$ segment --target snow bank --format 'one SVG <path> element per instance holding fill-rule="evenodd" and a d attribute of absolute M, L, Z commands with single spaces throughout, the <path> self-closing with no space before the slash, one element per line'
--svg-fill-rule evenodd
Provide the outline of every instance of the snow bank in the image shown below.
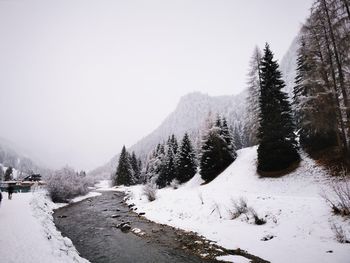
<path fill-rule="evenodd" d="M 290 174 L 280 178 L 259 178 L 256 172 L 256 146 L 238 151 L 238 159 L 225 171 L 209 184 L 203 186 L 198 174 L 190 181 L 176 190 L 170 188 L 162 189 L 157 192 L 157 200 L 149 203 L 142 193 L 142 186 L 136 186 L 125 188 L 131 197 L 128 202 L 135 203 L 138 210 L 146 213 L 146 217 L 156 222 L 197 232 L 225 247 L 231 249 L 240 248 L 272 262 L 340 262 L 349 263 L 350 253 L 350 245 L 337 243 L 330 226 L 332 222 L 336 222 L 349 232 L 350 222 L 333 215 L 324 200 L 320 197 L 320 193 L 329 190 L 328 181 L 330 180 L 325 171 L 304 155 L 299 168 Z M 237 200 L 241 197 L 245 198 L 249 206 L 254 208 L 260 217 L 266 218 L 267 224 L 259 226 L 255 225 L 243 215 L 234 220 L 230 219 L 230 214 L 228 210 L 232 209 L 232 200 Z M 261 241 L 266 236 L 274 237 L 267 241 Z"/>
<path fill-rule="evenodd" d="M 70 239 L 62 236 L 57 230 L 53 222 L 53 209 L 60 207 L 52 202 L 46 197 L 45 191 L 33 193 L 15 193 L 12 200 L 7 200 L 7 197 L 4 198 L 0 209 L 0 261 L 10 263 L 26 262 L 45 263 L 49 262 L 52 263 L 64 262 L 87 263 L 88 261 L 80 257 L 77 251 L 73 245 Z"/>

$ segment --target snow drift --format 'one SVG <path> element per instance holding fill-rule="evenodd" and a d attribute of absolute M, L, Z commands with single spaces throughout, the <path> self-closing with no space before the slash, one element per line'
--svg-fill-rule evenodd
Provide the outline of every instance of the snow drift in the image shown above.
<path fill-rule="evenodd" d="M 314 161 L 304 155 L 300 167 L 290 174 L 280 178 L 259 178 L 256 172 L 256 147 L 239 150 L 236 161 L 212 182 L 206 185 L 201 185 L 202 181 L 198 174 L 190 181 L 176 190 L 169 188 L 158 190 L 156 200 L 150 203 L 142 193 L 142 186 L 133 186 L 126 189 L 130 196 L 129 202 L 136 204 L 138 211 L 146 212 L 146 217 L 156 222 L 165 224 L 196 232 L 212 240 L 217 241 L 219 245 L 232 249 L 240 248 L 272 262 L 349 262 L 350 249 L 349 244 L 338 244 L 331 229 L 331 224 L 335 223 L 343 227 L 349 234 L 350 222 L 344 220 L 340 217 L 332 215 L 330 209 L 320 195 L 321 192 L 329 191 L 329 178 L 326 171 L 316 165 Z M 232 207 L 232 200 L 238 200 L 243 197 L 247 202 L 248 206 L 253 208 L 259 216 L 266 220 L 266 225 L 256 225 L 244 215 L 232 220 L 229 211 Z"/>

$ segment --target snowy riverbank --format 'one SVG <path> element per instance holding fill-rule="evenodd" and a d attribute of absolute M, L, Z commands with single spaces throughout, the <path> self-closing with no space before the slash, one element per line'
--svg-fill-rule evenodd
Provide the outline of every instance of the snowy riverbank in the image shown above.
<path fill-rule="evenodd" d="M 212 240 L 217 241 L 219 245 L 231 249 L 240 248 L 272 262 L 325 262 L 349 263 L 350 253 L 350 244 L 341 244 L 337 242 L 330 224 L 335 223 L 343 228 L 349 236 L 350 221 L 333 215 L 323 199 L 319 193 L 329 190 L 327 173 L 304 155 L 299 168 L 290 174 L 280 178 L 268 178 L 260 179 L 256 173 L 256 148 L 252 147 L 238 151 L 238 158 L 232 165 L 217 178 L 208 185 L 200 185 L 202 181 L 198 174 L 190 181 L 176 190 L 169 188 L 158 190 L 156 200 L 150 203 L 143 194 L 142 186 L 136 186 L 124 188 L 130 195 L 129 203 L 134 203 L 140 212 L 146 212 L 145 216 L 151 220 L 187 230 L 194 231 Z M 264 225 L 255 225 L 243 215 L 234 220 L 230 219 L 230 214 L 228 210 L 232 208 L 232 199 L 237 200 L 242 197 L 247 201 L 249 207 L 254 208 L 258 214 L 268 222 Z M 262 240 L 272 238 L 267 241 Z"/>
<path fill-rule="evenodd" d="M 80 257 L 70 239 L 63 237 L 59 231 L 55 227 L 52 216 L 53 210 L 66 204 L 55 204 L 49 200 L 44 191 L 40 191 L 33 193 L 19 193 L 13 194 L 12 200 L 8 200 L 5 194 L 0 209 L 0 262 L 13 263 L 54 263 L 58 262 L 73 263 L 87 263 L 88 261 Z M 73 203 L 100 194 L 95 192 L 90 192 L 88 195 L 74 199 Z"/>

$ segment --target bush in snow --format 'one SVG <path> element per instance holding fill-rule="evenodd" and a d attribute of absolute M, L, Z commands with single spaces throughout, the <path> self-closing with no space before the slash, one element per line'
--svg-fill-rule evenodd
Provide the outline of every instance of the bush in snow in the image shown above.
<path fill-rule="evenodd" d="M 252 216 L 254 220 L 254 223 L 257 225 L 262 225 L 266 223 L 266 220 L 262 218 L 259 217 L 257 213 L 253 208 L 249 208 L 249 211 Z"/>
<path fill-rule="evenodd" d="M 63 169 L 55 171 L 52 175 L 48 177 L 47 182 L 47 189 L 50 196 L 53 202 L 67 202 L 71 199 L 77 196 L 86 194 L 88 191 L 88 187 L 90 184 L 90 180 L 86 177 L 76 173 L 73 169 L 68 167 L 61 168 Z"/>
<path fill-rule="evenodd" d="M 331 228 L 335 235 L 336 239 L 339 243 L 350 243 L 350 239 L 349 241 L 344 230 L 341 226 L 339 226 L 334 223 L 332 225 L 331 223 Z"/>
<path fill-rule="evenodd" d="M 239 217 L 239 216 L 243 214 L 247 216 L 248 211 L 247 200 L 241 197 L 238 201 L 232 199 L 232 204 L 233 208 L 228 210 L 228 211 L 230 215 L 231 219 L 235 219 Z"/>
<path fill-rule="evenodd" d="M 232 204 L 233 208 L 228 210 L 231 219 L 235 219 L 242 215 L 242 214 L 245 215 L 247 220 L 252 219 L 255 225 L 262 225 L 266 223 L 265 219 L 259 217 L 256 211 L 252 207 L 248 207 L 247 200 L 242 197 L 237 201 L 232 199 Z"/>
<path fill-rule="evenodd" d="M 215 210 L 218 214 L 220 219 L 222 218 L 222 216 L 219 204 L 216 202 L 213 204 L 213 209 L 211 213 L 209 214 L 213 214 Z"/>
<path fill-rule="evenodd" d="M 342 180 L 338 182 L 332 182 L 331 188 L 333 192 L 328 195 L 324 193 L 320 194 L 330 206 L 332 209 L 333 213 L 338 215 L 345 216 L 350 216 L 350 180 L 345 176 L 349 174 L 348 173 L 344 168 L 342 172 L 341 171 Z"/>
<path fill-rule="evenodd" d="M 144 194 L 151 203 L 153 201 L 157 199 L 156 198 L 157 186 L 155 184 L 149 183 L 145 185 L 144 184 L 143 191 L 143 196 Z"/>

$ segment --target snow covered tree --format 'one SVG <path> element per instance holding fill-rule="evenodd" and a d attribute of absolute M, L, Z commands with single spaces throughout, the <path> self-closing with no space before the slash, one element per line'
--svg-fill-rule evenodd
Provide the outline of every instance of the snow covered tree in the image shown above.
<path fill-rule="evenodd" d="M 148 182 L 155 183 L 156 180 L 162 168 L 164 162 L 165 154 L 165 148 L 164 144 L 159 143 L 156 148 L 152 151 L 150 155 L 149 155 L 145 165 L 143 179 L 144 182 Z"/>
<path fill-rule="evenodd" d="M 261 61 L 262 55 L 260 49 L 257 47 L 255 47 L 250 63 L 250 69 L 249 67 L 247 86 L 248 84 L 248 92 L 246 100 L 246 120 L 244 128 L 244 132 L 247 133 L 248 141 L 246 146 L 250 146 L 258 144 L 259 117 L 260 113 L 259 101 L 260 95 L 260 87 L 261 83 L 260 72 Z"/>
<path fill-rule="evenodd" d="M 294 102 L 296 113 L 301 145 L 311 151 L 325 148 L 331 146 L 337 145 L 339 150 L 336 152 L 341 152 L 345 161 L 350 159 L 348 155 L 350 151 L 350 101 L 349 97 L 350 91 L 350 74 L 348 74 L 350 66 L 350 30 L 349 7 L 348 0 L 315 0 L 311 10 L 311 15 L 303 26 L 301 31 L 302 41 L 299 51 L 298 66 L 298 74 L 294 91 Z"/>
<path fill-rule="evenodd" d="M 119 159 L 119 161 L 116 173 L 113 182 L 114 180 L 114 185 L 124 185 L 128 186 L 133 184 L 132 172 L 132 168 L 130 162 L 130 158 L 128 153 L 126 150 L 125 146 L 123 146 Z"/>
<path fill-rule="evenodd" d="M 6 169 L 4 179 L 5 181 L 9 181 L 13 179 L 13 168 L 10 166 Z"/>
<path fill-rule="evenodd" d="M 90 181 L 88 177 L 80 175 L 82 174 L 75 171 L 69 167 L 65 167 L 49 175 L 46 181 L 47 183 L 46 187 L 51 198 L 53 202 L 67 202 L 74 197 L 88 193 L 89 189 L 88 187 L 92 185 L 92 181 Z"/>
<path fill-rule="evenodd" d="M 232 163 L 236 157 L 236 154 L 232 148 L 227 143 L 227 142 L 223 136 L 222 127 L 222 122 L 217 120 L 215 125 L 208 125 L 208 127 L 212 126 L 211 127 L 204 136 L 202 145 L 201 149 L 200 166 L 200 173 L 203 180 L 210 182 Z"/>
<path fill-rule="evenodd" d="M 156 184 L 161 188 L 162 188 L 170 184 L 176 177 L 177 170 L 176 169 L 176 162 L 175 158 L 176 158 L 174 151 L 174 144 L 172 139 L 169 139 L 166 146 L 166 151 L 157 180 L 156 179 Z M 177 142 L 176 144 L 176 151 L 177 149 Z"/>
<path fill-rule="evenodd" d="M 322 79 L 319 72 L 313 69 L 318 67 L 317 62 L 311 54 L 313 52 L 308 49 L 303 38 L 301 41 L 301 45 L 298 51 L 297 68 L 297 73 L 295 81 L 295 86 L 293 90 L 293 102 L 296 125 L 300 139 L 299 139 L 301 146 L 310 151 L 319 150 L 328 147 L 337 145 L 337 119 L 334 115 L 334 105 L 331 92 L 326 87 L 321 80 Z"/>
<path fill-rule="evenodd" d="M 177 169 L 177 174 L 176 179 L 181 183 L 187 182 L 189 180 L 195 175 L 197 170 L 197 166 L 196 155 L 191 142 L 187 133 L 185 133 L 178 151 L 176 159 L 177 161 L 176 165 Z"/>
<path fill-rule="evenodd" d="M 173 152 L 176 156 L 178 148 L 178 143 L 176 138 L 174 134 L 173 133 L 171 137 L 169 137 L 168 144 L 172 149 Z"/>
<path fill-rule="evenodd" d="M 261 62 L 261 85 L 260 108 L 260 120 L 259 137 L 260 143 L 258 149 L 258 171 L 265 172 L 282 170 L 289 167 L 293 163 L 300 159 L 297 149 L 297 144 L 294 132 L 295 126 L 293 122 L 291 106 L 287 98 L 287 94 L 282 91 L 282 89 L 285 85 L 281 77 L 278 64 L 273 58 L 273 54 L 267 43 L 264 50 L 264 55 Z"/>
<path fill-rule="evenodd" d="M 131 156 L 130 157 L 130 162 L 132 169 L 132 173 L 133 181 L 134 183 L 138 183 L 140 180 L 141 169 L 142 169 L 140 160 L 137 158 L 135 152 L 132 152 Z"/>

